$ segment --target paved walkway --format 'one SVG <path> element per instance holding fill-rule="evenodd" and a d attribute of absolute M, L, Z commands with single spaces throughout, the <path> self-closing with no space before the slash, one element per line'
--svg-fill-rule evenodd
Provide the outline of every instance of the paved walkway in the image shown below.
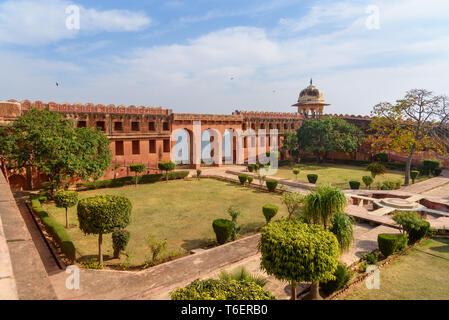
<path fill-rule="evenodd" d="M 10 279 L 11 287 L 10 296 L 14 298 L 32 300 L 53 299 L 57 298 L 49 279 L 47 271 L 42 262 L 42 258 L 39 254 L 35 244 L 39 242 L 36 234 L 32 235 L 29 230 L 32 230 L 32 223 L 30 215 L 23 215 L 19 210 L 8 185 L 4 184 L 0 183 L 0 198 L 0 213 L 3 226 L 3 235 L 6 240 L 10 258 L 12 265 L 13 277 L 6 277 L 1 281 Z M 2 180 L 3 175 L 0 173 Z M 6 262 L 7 257 L 4 255 Z M 13 282 L 15 282 L 15 289 L 13 283 Z M 2 252 L 5 252 L 3 247 Z"/>

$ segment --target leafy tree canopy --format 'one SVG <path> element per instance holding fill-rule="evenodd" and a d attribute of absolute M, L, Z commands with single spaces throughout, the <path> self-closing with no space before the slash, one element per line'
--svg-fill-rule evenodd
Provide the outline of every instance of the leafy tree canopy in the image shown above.
<path fill-rule="evenodd" d="M 360 130 L 355 126 L 339 118 L 324 117 L 322 118 L 304 121 L 300 129 L 298 129 L 297 134 L 300 149 L 317 157 L 317 161 L 322 161 L 329 153 L 338 152 L 343 152 L 348 153 L 356 151 L 360 145 L 362 134 Z"/>

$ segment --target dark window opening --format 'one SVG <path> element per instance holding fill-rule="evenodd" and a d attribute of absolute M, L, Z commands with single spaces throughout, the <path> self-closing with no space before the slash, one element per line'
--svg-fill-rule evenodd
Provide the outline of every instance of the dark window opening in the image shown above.
<path fill-rule="evenodd" d="M 163 125 L 163 130 L 165 131 L 169 131 L 169 123 L 168 122 L 164 122 Z"/>
<path fill-rule="evenodd" d="M 132 122 L 131 126 L 131 130 L 134 131 L 139 131 L 139 122 Z"/>
<path fill-rule="evenodd" d="M 156 153 L 156 140 L 149 140 L 149 153 L 153 154 Z"/>
<path fill-rule="evenodd" d="M 114 122 L 114 130 L 117 131 L 123 131 L 123 127 L 122 122 Z"/>
<path fill-rule="evenodd" d="M 132 153 L 136 155 L 139 154 L 140 154 L 140 142 L 139 140 L 136 140 L 132 141 Z"/>
<path fill-rule="evenodd" d="M 170 140 L 166 139 L 164 140 L 163 141 L 163 152 L 166 153 L 170 152 Z"/>
<path fill-rule="evenodd" d="M 105 131 L 105 122 L 103 121 L 97 121 L 96 126 L 96 128 L 100 129 L 101 131 Z"/>
<path fill-rule="evenodd" d="M 79 128 L 83 128 L 87 127 L 87 122 L 85 121 L 78 121 L 77 126 Z"/>
<path fill-rule="evenodd" d="M 115 151 L 116 155 L 124 155 L 124 146 L 123 141 L 116 141 L 115 144 Z"/>
<path fill-rule="evenodd" d="M 149 122 L 149 131 L 156 131 L 155 126 L 155 122 Z"/>

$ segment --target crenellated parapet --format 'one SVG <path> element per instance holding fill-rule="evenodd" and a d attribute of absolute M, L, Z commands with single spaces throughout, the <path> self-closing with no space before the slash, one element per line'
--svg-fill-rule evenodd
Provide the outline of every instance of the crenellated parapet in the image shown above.
<path fill-rule="evenodd" d="M 80 103 L 73 103 L 73 104 L 66 102 L 60 103 L 52 102 L 44 103 L 40 100 L 32 102 L 28 100 L 25 100 L 20 102 L 23 111 L 27 111 L 31 106 L 40 109 L 48 108 L 49 110 L 61 113 L 92 113 L 113 114 L 136 115 L 170 115 L 173 113 L 171 109 L 164 109 L 161 107 L 149 107 L 141 106 L 137 107 L 133 105 L 127 106 L 122 105 L 116 106 L 112 104 L 106 106 L 102 104 L 95 105 L 91 103 L 82 104 Z M 8 100 L 11 102 L 18 102 L 13 100 Z"/>
<path fill-rule="evenodd" d="M 227 122 L 225 121 L 232 122 L 242 122 L 244 118 L 240 115 L 236 115 L 232 114 L 232 115 L 209 114 L 201 114 L 179 113 L 174 113 L 173 116 L 173 120 L 176 121 L 208 121 Z"/>
<path fill-rule="evenodd" d="M 297 113 L 293 113 L 273 112 L 263 112 L 245 111 L 241 111 L 237 110 L 232 114 L 235 115 L 240 115 L 244 117 L 242 118 L 249 119 L 276 119 L 289 120 L 304 119 L 304 116 L 301 115 Z"/>
<path fill-rule="evenodd" d="M 323 116 L 333 117 L 338 118 L 346 119 L 363 120 L 369 120 L 369 122 L 372 118 L 369 116 L 357 115 L 339 114 L 324 114 Z"/>

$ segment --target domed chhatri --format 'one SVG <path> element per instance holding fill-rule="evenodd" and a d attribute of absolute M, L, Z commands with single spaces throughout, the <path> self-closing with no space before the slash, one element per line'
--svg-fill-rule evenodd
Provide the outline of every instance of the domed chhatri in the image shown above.
<path fill-rule="evenodd" d="M 319 116 L 323 114 L 323 110 L 324 106 L 330 106 L 324 100 L 322 92 L 312 84 L 312 78 L 310 81 L 310 85 L 306 88 L 301 91 L 297 103 L 291 106 L 298 107 L 298 113 L 305 116 L 307 118 L 314 118 Z"/>

